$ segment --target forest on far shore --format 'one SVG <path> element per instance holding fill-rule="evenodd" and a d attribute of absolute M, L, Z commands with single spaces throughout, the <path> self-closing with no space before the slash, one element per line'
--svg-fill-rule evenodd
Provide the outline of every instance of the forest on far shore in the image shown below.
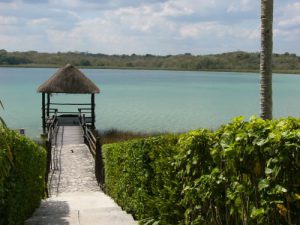
<path fill-rule="evenodd" d="M 231 71 L 259 71 L 260 53 L 256 52 L 252 53 L 240 51 L 231 52 L 219 54 L 201 55 L 193 55 L 189 53 L 174 55 L 161 56 L 148 54 L 144 55 L 130 54 L 132 55 L 110 55 L 98 53 L 96 54 L 85 52 L 67 52 L 45 53 L 34 51 L 18 52 L 9 52 L 3 49 L 0 52 L 0 66 L 13 66 L 36 67 L 58 67 L 70 63 L 75 66 L 84 67 L 107 68 L 150 69 L 175 70 L 196 70 Z M 300 57 L 295 54 L 287 52 L 283 54 L 273 54 L 273 72 L 300 73 Z"/>

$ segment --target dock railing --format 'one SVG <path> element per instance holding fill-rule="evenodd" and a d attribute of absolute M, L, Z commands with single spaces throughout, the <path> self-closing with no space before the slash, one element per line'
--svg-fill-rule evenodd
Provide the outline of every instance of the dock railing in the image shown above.
<path fill-rule="evenodd" d="M 84 114 L 80 111 L 79 112 L 79 119 L 81 126 L 83 130 L 84 140 L 94 158 L 95 162 L 95 174 L 97 181 L 101 188 L 102 189 L 103 189 L 104 181 L 104 166 L 102 156 L 102 150 L 100 141 L 99 137 L 95 136 L 95 133 L 89 127 L 86 122 L 86 118 Z"/>
<path fill-rule="evenodd" d="M 48 187 L 47 189 L 48 183 L 48 176 L 51 168 L 52 156 L 52 148 L 53 140 L 57 139 L 55 137 L 56 133 L 57 135 L 58 121 L 57 117 L 56 113 L 47 119 L 47 131 L 48 131 L 47 135 L 46 144 L 45 142 L 47 153 L 47 165 L 45 178 L 46 186 L 46 193 L 48 197 Z"/>

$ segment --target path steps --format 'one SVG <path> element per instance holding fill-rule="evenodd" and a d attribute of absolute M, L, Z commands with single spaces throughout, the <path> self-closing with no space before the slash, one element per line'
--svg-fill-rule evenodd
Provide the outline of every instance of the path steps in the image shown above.
<path fill-rule="evenodd" d="M 39 208 L 34 213 L 25 223 L 25 225 L 137 225 L 132 216 L 124 211 L 108 196 L 103 193 L 100 189 L 95 178 L 94 167 L 94 160 L 87 146 L 83 143 L 81 126 L 60 126 L 57 133 L 56 145 L 52 149 L 52 164 L 48 179 L 48 189 L 50 198 L 43 200 Z"/>
<path fill-rule="evenodd" d="M 74 192 L 72 193 L 64 193 L 58 196 L 49 198 L 49 199 L 42 201 L 40 208 L 38 209 L 30 219 L 26 221 L 25 225 L 95 225 L 136 225 L 137 223 L 133 220 L 132 216 L 123 211 L 110 197 L 101 192 Z"/>

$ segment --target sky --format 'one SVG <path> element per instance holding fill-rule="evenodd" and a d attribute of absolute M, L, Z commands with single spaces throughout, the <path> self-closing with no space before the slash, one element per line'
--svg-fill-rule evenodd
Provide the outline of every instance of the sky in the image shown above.
<path fill-rule="evenodd" d="M 110 54 L 145 54 L 164 55 L 190 53 L 196 55 L 213 54 L 240 50 L 241 51 L 256 52 L 260 51 L 260 0 L 0 0 L 0 48 L 9 51 L 17 51 L 64 52 L 73 51 Z M 274 52 L 279 53 L 291 52 L 300 55 L 300 0 L 274 0 Z"/>

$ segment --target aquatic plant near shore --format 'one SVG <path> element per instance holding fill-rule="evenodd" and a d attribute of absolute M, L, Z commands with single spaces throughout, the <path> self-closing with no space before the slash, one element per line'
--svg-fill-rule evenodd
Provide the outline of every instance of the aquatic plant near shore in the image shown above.
<path fill-rule="evenodd" d="M 159 136 L 164 134 L 168 134 L 165 132 L 149 132 L 151 133 L 145 132 L 140 132 L 119 130 L 114 128 L 110 129 L 102 131 L 98 131 L 98 135 L 96 135 L 100 137 L 100 140 L 101 144 L 107 144 L 126 141 L 133 139 L 143 138 L 150 137 Z"/>

